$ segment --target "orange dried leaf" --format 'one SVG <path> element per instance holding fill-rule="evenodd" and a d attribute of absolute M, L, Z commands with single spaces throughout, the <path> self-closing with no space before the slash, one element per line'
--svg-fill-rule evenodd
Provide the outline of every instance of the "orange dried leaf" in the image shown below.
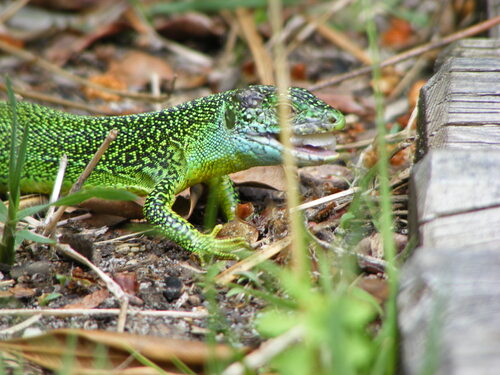
<path fill-rule="evenodd" d="M 108 74 L 103 74 L 101 75 L 97 75 L 90 78 L 89 81 L 103 86 L 109 88 L 117 90 L 126 90 L 127 87 L 123 80 L 120 79 L 115 76 Z M 120 100 L 120 96 L 110 93 L 105 92 L 101 90 L 90 87 L 85 87 L 83 90 L 88 99 L 96 99 L 98 98 L 107 101 L 116 101 Z"/>
<path fill-rule="evenodd" d="M 392 92 L 400 80 L 400 76 L 398 75 L 394 69 L 384 69 L 382 72 L 382 76 L 379 81 L 378 83 L 379 87 L 379 89 L 383 94 L 388 95 Z M 373 87 L 373 83 L 372 81 L 372 85 Z"/>
<path fill-rule="evenodd" d="M 295 63 L 291 68 L 291 77 L 295 80 L 306 80 L 307 78 L 307 68 L 305 64 L 303 63 Z"/>
<path fill-rule="evenodd" d="M 139 284 L 137 280 L 137 274 L 134 272 L 119 272 L 114 274 L 113 278 L 117 283 L 126 293 L 134 295 L 136 294 L 138 290 Z"/>
<path fill-rule="evenodd" d="M 370 168 L 374 166 L 377 162 L 379 158 L 379 156 L 377 152 L 373 149 L 370 149 L 370 150 L 364 153 L 363 161 L 363 165 L 367 168 Z"/>
<path fill-rule="evenodd" d="M 245 219 L 254 213 L 255 210 L 253 204 L 250 202 L 246 202 L 248 203 L 238 204 L 236 208 L 236 216 L 241 219 Z"/>
<path fill-rule="evenodd" d="M 32 288 L 30 288 L 24 287 L 20 285 L 16 285 L 8 290 L 8 292 L 12 294 L 14 297 L 19 298 L 25 298 L 34 296 L 36 294 L 36 290 Z"/>
<path fill-rule="evenodd" d="M 410 43 L 413 32 L 412 28 L 409 22 L 403 19 L 397 18 L 392 18 L 390 22 L 390 27 L 382 35 L 382 44 L 387 47 L 400 48 L 405 46 Z"/>
<path fill-rule="evenodd" d="M 97 307 L 108 298 L 109 292 L 105 289 L 100 289 L 82 298 L 79 301 L 66 305 L 62 308 L 67 309 L 91 309 Z"/>
<path fill-rule="evenodd" d="M 14 47 L 21 48 L 25 47 L 24 46 L 24 41 L 15 38 L 7 34 L 0 33 L 0 40 Z"/>
<path fill-rule="evenodd" d="M 358 285 L 361 288 L 372 295 L 376 299 L 378 303 L 382 303 L 388 298 L 389 294 L 389 289 L 387 280 L 379 278 L 369 277 L 366 276 L 359 280 Z"/>
<path fill-rule="evenodd" d="M 112 61 L 106 75 L 113 77 L 118 77 L 121 82 L 128 87 L 140 88 L 149 83 L 151 80 L 153 73 L 157 74 L 160 81 L 170 81 L 173 79 L 174 75 L 172 67 L 163 59 L 138 51 L 129 51 L 122 58 Z"/>
<path fill-rule="evenodd" d="M 412 109 L 414 108 L 417 102 L 418 98 L 419 97 L 421 88 L 425 85 L 426 81 L 427 80 L 417 80 L 411 87 L 409 91 L 407 96 L 408 98 L 409 108 Z"/>

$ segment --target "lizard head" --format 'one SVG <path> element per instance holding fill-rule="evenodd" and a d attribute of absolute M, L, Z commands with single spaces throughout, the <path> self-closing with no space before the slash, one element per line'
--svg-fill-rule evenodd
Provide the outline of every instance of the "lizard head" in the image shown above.
<path fill-rule="evenodd" d="M 280 98 L 276 88 L 272 86 L 263 86 L 259 85 L 232 91 L 224 114 L 226 127 L 230 133 L 241 140 L 240 150 L 244 153 L 248 153 L 263 164 L 280 164 L 283 145 L 279 140 L 280 136 L 280 126 L 278 114 L 278 106 L 280 102 L 289 106 L 289 122 L 292 133 L 291 142 L 293 146 L 292 153 L 296 160 L 298 165 L 309 165 L 332 161 L 336 159 L 338 155 L 335 151 L 335 137 L 333 132 L 343 128 L 345 123 L 344 116 L 339 112 L 303 88 L 290 88 L 285 98 Z"/>

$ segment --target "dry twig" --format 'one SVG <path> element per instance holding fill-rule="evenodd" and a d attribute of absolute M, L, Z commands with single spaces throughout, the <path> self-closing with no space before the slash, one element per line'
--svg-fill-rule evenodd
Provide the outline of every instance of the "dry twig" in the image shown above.
<path fill-rule="evenodd" d="M 123 332 L 126 320 L 128 306 L 129 304 L 129 299 L 127 295 L 117 283 L 99 268 L 96 266 L 85 257 L 74 250 L 68 244 L 57 244 L 56 246 L 57 250 L 68 256 L 89 267 L 103 280 L 108 290 L 113 294 L 120 304 L 120 312 L 118 315 L 117 332 Z"/>
<path fill-rule="evenodd" d="M 233 363 L 222 372 L 222 375 L 239 375 L 246 374 L 248 370 L 256 370 L 267 364 L 275 357 L 291 346 L 297 343 L 303 338 L 305 330 L 303 326 L 295 326 L 283 334 L 277 337 L 264 342 L 258 349 L 249 354 L 239 362 Z"/>
<path fill-rule="evenodd" d="M 8 337 L 13 335 L 19 332 L 24 330 L 30 326 L 36 323 L 42 318 L 42 314 L 36 314 L 23 321 L 8 328 L 1 330 L 0 331 L 0 337 Z"/>
<path fill-rule="evenodd" d="M 251 51 L 258 75 L 261 83 L 264 84 L 274 84 L 273 71 L 272 72 L 273 62 L 269 53 L 265 48 L 261 38 L 255 26 L 251 12 L 244 8 L 236 8 L 236 14 L 240 28 Z"/>
<path fill-rule="evenodd" d="M 127 91 L 112 89 L 93 82 L 65 70 L 53 64 L 49 61 L 38 56 L 26 50 L 15 47 L 1 40 L 0 41 L 0 49 L 17 57 L 25 61 L 31 62 L 44 69 L 55 74 L 66 78 L 85 86 L 108 93 L 137 100 L 141 100 L 150 102 L 165 101 L 168 99 L 168 95 L 162 95 L 158 96 L 144 93 L 135 93 Z"/>
<path fill-rule="evenodd" d="M 89 105 L 68 100 L 45 94 L 29 90 L 27 90 L 14 86 L 13 91 L 23 97 L 63 106 L 71 108 L 79 109 L 84 110 L 90 113 L 94 114 L 113 115 L 118 114 L 112 111 Z M 0 90 L 6 92 L 7 90 L 4 84 L 0 83 Z"/>
<path fill-rule="evenodd" d="M 218 285 L 227 285 L 232 281 L 240 274 L 251 269 L 257 265 L 267 260 L 287 248 L 291 243 L 291 238 L 288 236 L 264 248 L 253 253 L 253 254 L 237 263 L 217 275 L 215 279 Z"/>
<path fill-rule="evenodd" d="M 64 317 L 77 316 L 112 316 L 121 314 L 121 310 L 116 308 L 112 309 L 0 309 L 0 316 L 30 316 L 35 315 Z M 154 317 L 175 318 L 200 319 L 208 317 L 208 312 L 205 310 L 192 312 L 190 311 L 154 310 L 139 310 L 127 309 L 126 314 L 131 316 Z"/>
<path fill-rule="evenodd" d="M 14 2 L 13 2 L 7 6 L 5 10 L 0 14 L 0 24 L 2 24 L 6 22 L 11 18 L 29 2 L 31 0 L 18 0 Z"/>
<path fill-rule="evenodd" d="M 439 48 L 458 40 L 472 36 L 485 31 L 495 26 L 500 23 L 500 16 L 493 18 L 447 36 L 439 40 L 430 42 L 391 57 L 380 63 L 381 68 L 399 63 L 413 57 L 418 56 L 433 49 Z M 338 75 L 315 84 L 309 87 L 309 90 L 314 91 L 337 84 L 346 80 L 354 78 L 361 75 L 370 73 L 374 67 L 370 66 L 367 66 L 342 74 Z"/>

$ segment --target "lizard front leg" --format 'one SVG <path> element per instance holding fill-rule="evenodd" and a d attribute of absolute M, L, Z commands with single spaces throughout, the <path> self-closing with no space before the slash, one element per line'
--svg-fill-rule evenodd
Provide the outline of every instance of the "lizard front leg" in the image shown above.
<path fill-rule="evenodd" d="M 233 220 L 235 217 L 235 210 L 239 201 L 234 185 L 228 175 L 223 175 L 225 176 L 215 177 L 210 179 L 208 183 L 211 190 L 212 188 L 217 198 L 216 200 L 226 219 L 229 221 Z"/>
<path fill-rule="evenodd" d="M 144 213 L 147 220 L 161 230 L 164 235 L 184 248 L 198 255 L 203 264 L 210 256 L 215 256 L 228 259 L 233 259 L 238 258 L 232 252 L 239 249 L 245 249 L 249 247 L 243 239 L 224 239 L 222 240 L 214 238 L 222 227 L 220 225 L 216 226 L 210 234 L 203 234 L 198 231 L 188 222 L 173 211 L 172 206 L 177 188 L 180 184 L 180 180 L 173 178 L 165 178 L 156 184 L 154 188 L 147 197 L 144 207 Z"/>

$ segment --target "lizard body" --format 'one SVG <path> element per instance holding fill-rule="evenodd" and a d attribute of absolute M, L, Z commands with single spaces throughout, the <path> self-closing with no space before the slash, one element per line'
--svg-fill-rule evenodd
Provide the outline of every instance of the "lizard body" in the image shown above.
<path fill-rule="evenodd" d="M 20 128 L 29 123 L 30 129 L 26 159 L 21 180 L 21 191 L 27 192 L 49 193 L 56 175 L 61 154 L 67 154 L 68 160 L 64 186 L 69 187 L 77 178 L 111 129 L 118 129 L 118 138 L 112 143 L 83 187 L 105 186 L 121 188 L 147 195 L 144 210 L 146 219 L 159 228 L 169 238 L 183 247 L 203 257 L 211 254 L 224 257 L 233 257 L 231 251 L 246 245 L 242 239 L 215 239 L 218 227 L 211 234 L 202 234 L 171 209 L 176 193 L 199 182 L 209 182 L 216 187 L 221 206 L 228 219 L 234 218 L 234 210 L 237 200 L 227 174 L 259 165 L 272 165 L 281 163 L 282 146 L 279 140 L 279 123 L 276 112 L 278 96 L 273 86 L 251 86 L 245 89 L 237 89 L 201 98 L 157 112 L 123 116 L 98 117 L 74 115 L 26 102 L 18 102 L 17 109 Z M 333 131 L 342 128 L 344 124 L 343 115 L 304 89 L 291 88 L 288 93 L 293 133 L 294 155 L 299 165 L 316 164 L 335 160 Z M 0 102 L 0 190 L 6 190 L 8 174 L 8 154 L 12 115 L 9 105 Z"/>

